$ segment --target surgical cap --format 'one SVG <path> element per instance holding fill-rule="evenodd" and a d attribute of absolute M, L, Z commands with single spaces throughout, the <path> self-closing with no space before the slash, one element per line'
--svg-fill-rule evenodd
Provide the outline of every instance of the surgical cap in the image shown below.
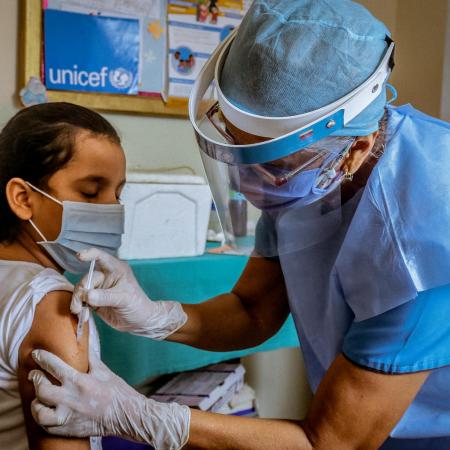
<path fill-rule="evenodd" d="M 371 76 L 381 61 L 388 46 L 386 38 L 390 34 L 384 24 L 376 19 L 361 5 L 348 0 L 255 0 L 240 27 L 226 60 L 221 74 L 220 85 L 225 96 L 234 104 L 245 111 L 264 116 L 281 117 L 296 115 L 309 112 L 332 103 L 355 89 Z M 386 85 L 380 96 L 341 130 L 333 135 L 367 135 L 377 130 L 386 105 Z"/>

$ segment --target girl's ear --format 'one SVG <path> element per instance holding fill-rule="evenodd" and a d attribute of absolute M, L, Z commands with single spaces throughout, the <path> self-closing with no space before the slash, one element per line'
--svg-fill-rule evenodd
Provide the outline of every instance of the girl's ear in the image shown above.
<path fill-rule="evenodd" d="M 33 191 L 23 179 L 19 178 L 13 178 L 7 183 L 6 190 L 6 197 L 10 208 L 17 217 L 23 220 L 28 220 L 33 217 L 32 204 L 32 198 Z"/>

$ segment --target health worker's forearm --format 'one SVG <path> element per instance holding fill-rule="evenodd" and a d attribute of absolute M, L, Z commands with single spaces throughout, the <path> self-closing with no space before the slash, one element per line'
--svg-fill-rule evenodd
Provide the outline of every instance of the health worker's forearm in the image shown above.
<path fill-rule="evenodd" d="M 272 336 L 282 324 L 275 323 L 271 324 L 263 323 L 251 311 L 247 310 L 236 294 L 231 293 L 221 295 L 203 303 L 194 305 L 183 304 L 183 308 L 188 317 L 186 324 L 166 339 L 210 351 L 230 351 L 257 346 Z"/>
<path fill-rule="evenodd" d="M 211 351 L 228 351 L 252 347 L 261 344 L 276 333 L 282 326 L 289 314 L 289 305 L 282 270 L 279 262 L 259 257 L 252 257 L 248 262 L 231 293 L 220 295 L 204 303 L 193 305 L 182 305 L 188 317 L 186 323 L 177 331 L 168 338 L 171 340 Z"/>
<path fill-rule="evenodd" d="M 260 450 L 312 450 L 313 447 L 299 422 L 283 420 L 256 419 L 221 415 L 192 410 L 189 439 L 187 445 L 183 447 L 183 450 Z"/>

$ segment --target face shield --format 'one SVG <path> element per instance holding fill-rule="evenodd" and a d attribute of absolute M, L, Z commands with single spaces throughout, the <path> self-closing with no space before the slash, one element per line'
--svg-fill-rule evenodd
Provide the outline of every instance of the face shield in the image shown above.
<path fill-rule="evenodd" d="M 250 238 L 236 238 L 232 205 L 237 193 L 251 204 L 249 217 L 254 222 L 258 222 L 260 213 L 270 215 L 276 223 L 288 212 L 290 216 L 301 220 L 302 215 L 309 216 L 313 209 L 319 216 L 330 212 L 330 204 L 337 218 L 340 205 L 340 185 L 344 176 L 341 170 L 342 162 L 354 143 L 355 137 L 333 136 L 377 98 L 391 71 L 394 44 L 391 43 L 379 66 L 369 79 L 356 89 L 332 104 L 309 113 L 288 117 L 269 117 L 259 116 L 240 109 L 227 100 L 221 91 L 219 84 L 221 69 L 237 31 L 236 29 L 220 46 L 205 65 L 194 86 L 189 101 L 189 116 L 194 128 L 202 159 L 224 234 L 226 247 L 237 253 L 250 253 L 254 245 Z M 251 143 L 243 143 L 243 137 L 236 135 L 237 129 L 254 138 Z M 273 251 L 273 256 L 279 252 L 279 248 Z M 293 209 L 298 210 L 296 214 L 292 213 Z"/>

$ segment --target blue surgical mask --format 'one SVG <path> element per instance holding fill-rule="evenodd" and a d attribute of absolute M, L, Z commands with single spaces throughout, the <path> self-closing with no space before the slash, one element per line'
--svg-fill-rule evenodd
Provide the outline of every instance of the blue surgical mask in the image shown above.
<path fill-rule="evenodd" d="M 309 205 L 322 198 L 335 189 L 341 184 L 344 175 L 338 169 L 344 156 L 348 153 L 354 140 L 352 140 L 339 152 L 333 152 L 325 159 L 319 168 L 304 170 L 288 180 L 284 185 L 276 186 L 264 180 L 260 173 L 256 171 L 250 166 L 244 166 L 239 168 L 240 190 L 245 196 L 249 202 L 259 209 L 264 210 L 286 207 L 295 203 L 296 207 Z M 272 175 L 281 177 L 285 175 L 283 169 L 271 168 Z"/>
<path fill-rule="evenodd" d="M 77 253 L 83 250 L 94 247 L 115 255 L 121 244 L 121 238 L 124 231 L 124 207 L 120 204 L 100 204 L 59 200 L 27 182 L 30 187 L 63 207 L 61 230 L 56 240 L 49 242 L 33 221 L 29 219 L 30 223 L 43 240 L 37 243 L 66 271 L 73 273 L 83 273 L 89 269 L 89 262 L 82 262 L 77 257 Z"/>
<path fill-rule="evenodd" d="M 259 209 L 270 209 L 288 206 L 290 204 L 309 195 L 312 191 L 316 179 L 320 169 L 306 170 L 294 177 L 285 184 L 281 186 L 274 186 L 261 178 L 260 174 L 256 172 L 250 167 L 239 168 L 240 182 L 240 190 L 245 196 L 247 200 Z"/>

